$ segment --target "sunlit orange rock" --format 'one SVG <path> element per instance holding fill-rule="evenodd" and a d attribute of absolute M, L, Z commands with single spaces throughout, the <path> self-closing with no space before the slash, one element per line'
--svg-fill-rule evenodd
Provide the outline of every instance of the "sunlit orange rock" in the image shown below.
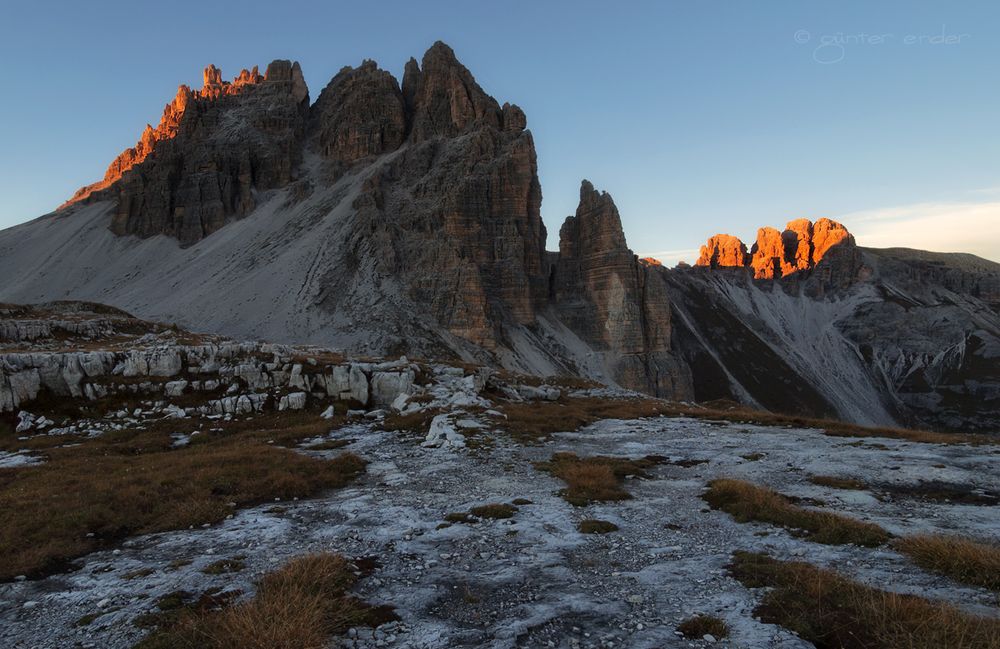
<path fill-rule="evenodd" d="M 812 260 L 813 264 L 819 263 L 831 248 L 838 245 L 855 246 L 855 240 L 845 226 L 838 222 L 825 218 L 821 218 L 815 222 L 813 227 L 812 254 Z"/>
<path fill-rule="evenodd" d="M 701 247 L 699 259 L 695 262 L 695 266 L 705 266 L 713 268 L 724 267 L 740 267 L 748 265 L 749 259 L 746 246 L 741 240 L 734 236 L 725 234 L 717 234 L 709 239 L 707 243 Z"/>
<path fill-rule="evenodd" d="M 190 245 L 224 226 L 230 219 L 243 217 L 256 207 L 255 191 L 287 186 L 299 162 L 308 109 L 308 92 L 298 63 L 282 60 L 272 62 L 264 76 L 255 68 L 241 71 L 232 82 L 223 81 L 221 71 L 212 64 L 203 70 L 203 87 L 196 91 L 182 84 L 172 102 L 167 104 L 157 127 L 147 126 L 136 145 L 122 152 L 109 166 L 102 180 L 79 190 L 63 207 L 79 202 L 114 200 L 116 204 L 109 229 L 116 234 L 146 237 L 163 234 L 177 238 L 182 245 Z"/>
<path fill-rule="evenodd" d="M 95 192 L 108 188 L 122 177 L 125 172 L 142 162 L 151 154 L 159 142 L 175 137 L 188 107 L 193 100 L 204 99 L 212 100 L 221 96 L 237 94 L 246 88 L 261 83 L 265 78 L 259 74 L 256 66 L 250 71 L 243 69 L 232 84 L 221 79 L 221 71 L 215 65 L 210 65 L 203 70 L 203 88 L 199 91 L 193 91 L 186 85 L 180 85 L 173 101 L 166 105 L 159 123 L 155 129 L 148 124 L 136 145 L 122 152 L 109 166 L 102 180 L 79 189 L 62 207 L 85 199 Z"/>
<path fill-rule="evenodd" d="M 721 234 L 711 237 L 701 249 L 696 266 L 716 268 L 750 266 L 756 279 L 772 279 L 791 275 L 797 272 L 814 268 L 834 246 L 855 247 L 854 238 L 842 224 L 826 218 L 820 219 L 814 223 L 804 218 L 788 222 L 784 231 L 780 232 L 776 228 L 765 227 L 758 230 L 756 241 L 748 254 L 745 246 L 737 237 Z"/>
<path fill-rule="evenodd" d="M 640 263 L 647 266 L 653 266 L 662 267 L 662 262 L 658 259 L 651 257 L 644 257 L 639 259 Z"/>
<path fill-rule="evenodd" d="M 758 279 L 770 279 L 783 276 L 782 268 L 785 254 L 784 241 L 780 232 L 774 228 L 765 227 L 758 230 L 757 239 L 751 250 L 751 260 L 750 265 L 754 272 L 754 277 Z"/>
<path fill-rule="evenodd" d="M 806 270 L 814 265 L 812 250 L 813 224 L 807 219 L 803 218 L 788 222 L 785 229 L 782 233 L 782 239 L 784 250 L 784 255 L 781 266 L 782 275 L 787 275 L 800 270 Z"/>

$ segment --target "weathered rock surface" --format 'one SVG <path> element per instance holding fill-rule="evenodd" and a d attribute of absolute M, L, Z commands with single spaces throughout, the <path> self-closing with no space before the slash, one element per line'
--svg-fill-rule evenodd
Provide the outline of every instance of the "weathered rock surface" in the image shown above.
<path fill-rule="evenodd" d="M 754 281 L 749 274 L 718 273 L 699 268 L 664 271 L 674 313 L 674 345 L 691 369 L 696 400 L 729 399 L 770 409 L 835 417 L 863 423 L 954 430 L 1000 431 L 1000 305 L 995 288 L 1000 280 L 1000 265 L 971 256 L 902 250 L 880 250 L 833 245 L 813 269 L 766 282 Z"/>
<path fill-rule="evenodd" d="M 458 62 L 451 48 L 438 41 L 426 52 L 420 65 L 412 58 L 405 67 L 402 89 L 410 119 L 410 141 L 419 142 L 440 136 L 453 137 L 472 129 L 482 127 L 502 129 L 505 123 L 499 104 L 480 87 L 467 68 Z M 520 132 L 527 124 L 522 111 L 513 107 L 519 115 L 510 117 L 506 122 L 513 131 Z"/>
<path fill-rule="evenodd" d="M 417 303 L 447 332 L 491 350 L 499 344 L 503 322 L 531 324 L 546 294 L 545 231 L 540 215 L 541 196 L 533 139 L 523 127 L 523 114 L 503 127 L 499 105 L 484 93 L 446 45 L 438 43 L 427 52 L 420 67 L 411 59 L 403 84 L 409 134 L 404 148 L 378 165 L 366 179 L 352 205 L 357 213 L 346 236 L 356 275 L 392 277 L 403 285 L 405 296 Z M 339 297 L 330 296 L 324 303 L 334 310 Z"/>
<path fill-rule="evenodd" d="M 256 70 L 244 71 L 231 83 L 221 81 L 221 72 L 212 65 L 205 69 L 203 89 L 196 91 L 181 85 L 174 100 L 167 105 L 157 128 L 147 127 L 138 144 L 122 153 L 109 167 L 103 180 L 80 190 L 68 203 L 112 199 L 118 203 L 110 227 L 115 234 L 147 237 L 162 233 L 174 237 L 183 245 L 189 245 L 220 229 L 231 219 L 246 216 L 257 206 L 255 191 L 281 188 L 290 182 L 301 159 L 301 146 L 308 107 L 308 93 L 298 64 L 274 60 L 263 77 Z"/>
<path fill-rule="evenodd" d="M 745 244 L 736 237 L 725 234 L 719 234 L 709 238 L 708 242 L 700 250 L 700 256 L 694 265 L 699 266 L 705 266 L 713 268 L 726 267 L 744 267 L 749 265 L 749 255 Z"/>
<path fill-rule="evenodd" d="M 686 374 L 670 355 L 671 326 L 669 301 L 662 281 L 628 249 L 617 208 L 609 194 L 597 192 L 589 181 L 583 181 L 580 192 L 580 202 L 575 216 L 568 217 L 560 230 L 560 252 L 552 277 L 555 308 L 564 323 L 595 349 L 606 352 L 612 375 L 622 386 L 686 399 L 688 386 Z"/>
<path fill-rule="evenodd" d="M 396 150 L 403 142 L 407 127 L 403 97 L 397 81 L 389 72 L 379 69 L 375 61 L 365 61 L 358 68 L 344 67 L 329 83 L 310 110 L 310 127 L 319 150 L 324 157 L 347 166 L 359 160 Z"/>
<path fill-rule="evenodd" d="M 721 233 L 710 238 L 705 246 L 701 247 L 699 258 L 695 265 L 709 268 L 750 267 L 756 279 L 771 279 L 785 277 L 799 272 L 813 270 L 832 250 L 840 259 L 850 258 L 856 245 L 854 238 L 842 224 L 823 217 L 814 223 L 806 219 L 798 219 L 788 222 L 783 232 L 770 227 L 759 228 L 756 240 L 749 253 L 745 244 L 735 236 Z"/>

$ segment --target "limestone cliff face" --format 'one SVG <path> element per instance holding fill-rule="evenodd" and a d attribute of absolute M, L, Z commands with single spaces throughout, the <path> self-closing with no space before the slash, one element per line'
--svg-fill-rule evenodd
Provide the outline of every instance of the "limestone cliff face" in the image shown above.
<path fill-rule="evenodd" d="M 1000 424 L 1000 265 L 970 255 L 935 253 L 902 249 L 880 250 L 836 245 L 828 248 L 815 268 L 770 280 L 755 280 L 750 272 L 707 272 L 699 268 L 665 270 L 674 318 L 675 347 L 691 369 L 696 400 L 729 399 L 780 411 L 839 418 L 872 425 L 897 425 L 932 429 L 995 432 Z"/>
<path fill-rule="evenodd" d="M 441 136 L 455 136 L 474 128 L 481 127 L 499 129 L 504 125 L 501 109 L 496 100 L 485 93 L 465 66 L 458 62 L 451 48 L 438 41 L 426 52 L 420 65 L 412 57 L 405 67 L 403 82 L 403 93 L 410 118 L 410 141 L 419 142 Z"/>
<path fill-rule="evenodd" d="M 719 234 L 709 238 L 708 242 L 700 250 L 700 256 L 694 265 L 714 268 L 725 267 L 746 267 L 749 263 L 749 256 L 745 244 L 736 237 L 725 234 Z"/>
<path fill-rule="evenodd" d="M 560 250 L 553 274 L 553 300 L 561 319 L 585 341 L 596 349 L 609 352 L 613 358 L 610 370 L 618 383 L 634 389 L 681 398 L 689 391 L 687 375 L 671 357 L 670 305 L 665 286 L 657 273 L 659 266 L 641 262 L 627 247 L 618 211 L 610 195 L 596 190 L 586 179 L 580 189 L 580 202 L 575 216 L 568 217 L 560 230 Z"/>
<path fill-rule="evenodd" d="M 425 54 L 422 65 L 409 62 L 400 93 L 382 91 L 389 83 L 372 73 L 339 98 L 342 105 L 368 105 L 367 115 L 393 115 L 392 137 L 399 139 L 397 152 L 374 167 L 354 203 L 356 214 L 348 244 L 359 269 L 403 284 L 407 295 L 449 332 L 488 349 L 495 349 L 507 323 L 532 324 L 545 293 L 545 229 L 540 216 L 541 195 L 533 139 L 518 108 L 503 109 L 482 90 L 445 44 L 437 43 Z M 356 129 L 355 115 L 347 114 L 331 128 Z M 397 116 L 403 117 L 401 130 L 395 128 Z M 336 297 L 330 297 L 328 306 L 335 308 Z M 504 118 L 519 113 L 520 121 Z"/>
<path fill-rule="evenodd" d="M 745 267 L 751 269 L 755 279 L 773 279 L 792 276 L 803 271 L 810 271 L 820 266 L 820 262 L 829 256 L 837 260 L 825 263 L 827 275 L 841 280 L 856 270 L 857 257 L 855 239 L 842 224 L 823 217 L 814 223 L 806 219 L 797 219 L 789 222 L 782 232 L 768 226 L 758 229 L 756 241 L 748 253 L 744 243 L 732 235 L 720 234 L 711 237 L 705 246 L 701 247 L 700 256 L 695 265 L 710 268 Z"/>
<path fill-rule="evenodd" d="M 199 92 L 182 85 L 155 129 L 148 126 L 138 144 L 122 153 L 110 166 L 103 181 L 79 190 L 70 203 L 113 198 L 118 203 L 110 228 L 117 234 L 147 237 L 162 233 L 174 237 L 187 246 L 222 228 L 230 219 L 244 216 L 256 207 L 255 191 L 284 187 L 289 183 L 301 158 L 300 142 L 303 136 L 309 96 L 298 63 L 274 60 L 262 77 L 256 69 L 243 71 L 232 83 L 222 82 L 220 70 L 211 65 L 204 71 L 204 86 Z"/>
<path fill-rule="evenodd" d="M 368 60 L 357 68 L 345 67 L 329 83 L 310 110 L 310 131 L 323 157 L 345 167 L 363 159 L 396 150 L 402 144 L 407 126 L 402 92 L 396 80 L 389 72 L 379 69 L 375 62 Z"/>

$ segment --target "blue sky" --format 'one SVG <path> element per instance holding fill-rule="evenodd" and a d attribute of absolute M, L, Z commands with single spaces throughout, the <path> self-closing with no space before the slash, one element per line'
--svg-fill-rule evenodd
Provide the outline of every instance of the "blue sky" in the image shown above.
<path fill-rule="evenodd" d="M 722 0 L 618 3 L 600 2 L 315 2 L 56 2 L 5 2 L 0 33 L 5 92 L 0 107 L 0 227 L 10 226 L 51 210 L 80 186 L 98 179 L 116 154 L 135 142 L 146 122 L 155 123 L 180 82 L 200 88 L 202 67 L 214 62 L 229 79 L 241 69 L 288 57 L 301 62 L 313 98 L 339 68 L 371 57 L 400 78 L 405 61 L 439 39 L 449 43 L 490 94 L 523 107 L 536 142 L 551 249 L 563 217 L 574 212 L 582 177 L 612 194 L 620 208 L 630 246 L 638 253 L 656 253 L 669 262 L 691 257 L 710 234 L 727 231 L 752 242 L 756 228 L 802 217 L 838 217 L 868 246 L 906 245 L 941 250 L 967 250 L 1000 261 L 1000 143 L 996 127 L 1000 106 L 1000 2 L 844 2 Z"/>

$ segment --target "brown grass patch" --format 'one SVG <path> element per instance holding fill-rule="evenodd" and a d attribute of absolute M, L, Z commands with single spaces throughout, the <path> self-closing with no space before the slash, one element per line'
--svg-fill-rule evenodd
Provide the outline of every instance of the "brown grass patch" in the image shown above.
<path fill-rule="evenodd" d="M 349 453 L 330 460 L 315 459 L 277 445 L 316 435 L 317 425 L 302 417 L 288 417 L 288 426 L 276 428 L 280 418 L 261 417 L 259 421 L 231 421 L 224 433 L 201 433 L 186 447 L 172 448 L 169 427 L 110 432 L 71 448 L 48 449 L 48 463 L 0 471 L 0 580 L 23 574 L 35 576 L 65 569 L 73 558 L 112 545 L 127 536 L 217 522 L 238 508 L 276 499 L 305 498 L 324 489 L 344 486 L 365 469 L 363 460 Z"/>
<path fill-rule="evenodd" d="M 644 478 L 650 478 L 646 470 L 661 462 L 659 458 L 650 457 L 634 460 L 623 458 L 600 456 L 581 458 L 572 453 L 561 452 L 553 455 L 549 461 L 535 463 L 535 467 L 539 470 L 547 472 L 567 483 L 567 487 L 560 491 L 560 495 L 568 502 L 576 506 L 583 506 L 600 501 L 615 501 L 628 499 L 632 496 L 623 487 L 626 476 L 632 475 Z"/>
<path fill-rule="evenodd" d="M 787 529 L 794 534 L 815 542 L 827 544 L 853 544 L 870 547 L 878 546 L 889 540 L 890 534 L 877 525 L 834 513 L 806 509 L 795 504 L 787 497 L 773 490 L 740 480 L 728 479 L 718 479 L 709 483 L 709 490 L 702 496 L 713 509 L 722 509 L 739 522 L 759 521 L 778 525 Z"/>
<path fill-rule="evenodd" d="M 910 536 L 897 540 L 894 544 L 895 548 L 908 556 L 921 568 L 942 574 L 962 583 L 985 588 L 1000 592 L 1000 549 L 997 545 L 984 543 L 965 538 L 935 534 Z"/>
<path fill-rule="evenodd" d="M 594 380 L 568 375 L 564 375 L 544 377 L 533 375 L 527 375 L 499 369 L 496 373 L 497 378 L 508 383 L 526 385 L 535 387 L 548 386 L 569 389 L 591 389 L 604 387 L 604 385 Z"/>
<path fill-rule="evenodd" d="M 477 518 L 504 519 L 512 518 L 517 511 L 517 508 L 508 504 L 494 503 L 481 506 L 473 507 L 469 513 Z"/>
<path fill-rule="evenodd" d="M 612 522 L 596 519 L 586 519 L 579 522 L 577 528 L 579 532 L 587 534 L 605 534 L 618 531 L 619 527 Z"/>
<path fill-rule="evenodd" d="M 728 625 L 722 620 L 714 616 L 708 615 L 698 615 L 682 622 L 676 629 L 686 638 L 693 640 L 701 639 L 707 634 L 714 636 L 717 640 L 727 637 L 729 633 Z"/>
<path fill-rule="evenodd" d="M 806 563 L 778 561 L 762 554 L 736 552 L 729 567 L 731 574 L 749 588 L 770 587 L 753 613 L 766 623 L 780 624 L 821 649 L 937 649 L 944 647 L 968 649 L 994 649 L 1000 645 L 1000 619 L 973 616 L 945 603 L 878 590 Z"/>
<path fill-rule="evenodd" d="M 810 482 L 816 485 L 845 490 L 863 490 L 867 488 L 866 484 L 859 480 L 851 478 L 845 478 L 833 476 L 815 475 L 810 477 Z"/>
<path fill-rule="evenodd" d="M 573 431 L 596 421 L 608 419 L 634 419 L 662 414 L 672 411 L 668 403 L 651 399 L 562 398 L 557 401 L 506 402 L 500 409 L 508 418 L 498 423 L 499 427 L 521 443 L 539 442 L 555 432 Z"/>
<path fill-rule="evenodd" d="M 382 428 L 387 431 L 417 433 L 424 435 L 429 431 L 430 424 L 434 417 L 442 412 L 440 409 L 432 408 L 404 414 L 396 412 L 392 412 L 386 416 L 381 425 Z"/>
<path fill-rule="evenodd" d="M 508 519 L 513 517 L 519 509 L 511 504 L 497 503 L 492 503 L 471 508 L 468 512 L 455 512 L 447 514 L 443 519 L 448 523 L 464 523 L 466 524 L 475 523 L 482 519 Z"/>
<path fill-rule="evenodd" d="M 499 425 L 515 439 L 523 443 L 537 442 L 556 432 L 574 431 L 593 422 L 606 419 L 633 419 L 657 416 L 686 417 L 770 426 L 786 426 L 817 429 L 830 436 L 866 438 L 877 437 L 924 443 L 951 444 L 1000 445 L 1000 437 L 987 435 L 948 433 L 881 427 L 868 427 L 838 421 L 803 417 L 750 409 L 742 406 L 728 407 L 706 407 L 675 403 L 650 398 L 630 399 L 616 399 L 592 397 L 570 398 L 564 396 L 557 401 L 509 402 L 498 408 L 506 414 L 508 420 Z"/>
<path fill-rule="evenodd" d="M 1000 504 L 1000 496 L 993 492 L 975 488 L 971 485 L 951 483 L 940 481 L 920 481 L 913 484 L 899 484 L 895 483 L 875 485 L 881 499 L 913 499 L 934 502 L 944 502 L 953 504 L 968 505 L 994 506 Z"/>
<path fill-rule="evenodd" d="M 375 609 L 345 593 L 356 582 L 355 567 L 340 556 L 324 553 L 295 558 L 278 570 L 264 576 L 258 584 L 256 596 L 248 601 L 214 610 L 193 608 L 184 611 L 137 645 L 137 649 L 320 649 L 328 646 L 332 637 L 353 626 L 364 624 L 374 624 L 393 618 L 385 609 Z"/>

